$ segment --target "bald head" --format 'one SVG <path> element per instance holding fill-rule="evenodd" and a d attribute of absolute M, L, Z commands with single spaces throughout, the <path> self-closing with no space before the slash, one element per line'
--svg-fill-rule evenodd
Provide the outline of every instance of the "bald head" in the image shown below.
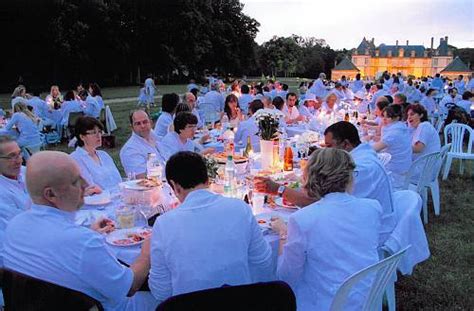
<path fill-rule="evenodd" d="M 75 161 L 66 153 L 54 151 L 45 151 L 34 154 L 30 159 L 27 164 L 26 182 L 29 193 L 34 203 L 56 207 L 62 210 L 71 211 L 77 210 L 83 203 L 84 188 L 88 185 L 81 177 L 79 168 Z"/>

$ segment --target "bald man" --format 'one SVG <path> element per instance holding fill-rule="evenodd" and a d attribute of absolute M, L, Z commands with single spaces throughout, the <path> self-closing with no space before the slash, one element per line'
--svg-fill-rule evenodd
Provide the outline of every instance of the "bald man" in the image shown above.
<path fill-rule="evenodd" d="M 31 209 L 15 217 L 8 225 L 5 236 L 3 258 L 4 266 L 11 270 L 84 293 L 99 301 L 106 310 L 129 310 L 136 308 L 143 310 L 154 310 L 156 303 L 150 294 L 131 297 L 143 284 L 150 268 L 149 241 L 144 242 L 139 257 L 129 268 L 122 265 L 111 254 L 108 250 L 103 236 L 87 228 L 79 226 L 74 223 L 75 212 L 83 205 L 83 198 L 87 183 L 81 176 L 79 167 L 71 157 L 61 152 L 45 151 L 32 155 L 27 165 L 27 187 L 33 202 Z"/>
<path fill-rule="evenodd" d="M 197 126 L 198 128 L 202 128 L 204 124 L 198 111 L 196 108 L 196 102 L 197 100 L 194 94 L 190 92 L 186 92 L 183 97 L 183 102 L 187 104 L 189 107 L 192 113 L 197 117 L 198 121 Z"/>

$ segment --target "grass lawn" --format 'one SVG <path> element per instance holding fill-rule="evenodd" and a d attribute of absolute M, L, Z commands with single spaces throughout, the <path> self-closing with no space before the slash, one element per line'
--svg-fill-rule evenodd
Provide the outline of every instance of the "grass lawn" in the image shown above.
<path fill-rule="evenodd" d="M 440 183 L 441 191 L 441 216 L 435 217 L 430 203 L 429 224 L 425 226 L 432 256 L 428 260 L 418 265 L 411 276 L 401 276 L 396 286 L 398 310 L 474 310 L 473 288 L 474 246 L 473 240 L 474 234 L 474 177 L 472 173 L 474 169 L 472 161 L 466 165 L 466 171 L 464 175 L 459 177 L 456 160 L 450 174 L 448 181 Z M 136 101 L 110 104 L 118 129 L 115 133 L 116 137 L 117 148 L 107 150 L 114 160 L 119 169 L 124 174 L 119 158 L 120 148 L 128 138 L 131 132 L 128 122 L 128 114 L 135 106 Z M 131 87 L 127 88 L 115 88 L 104 90 L 104 98 L 136 96 L 138 88 Z M 64 144 L 56 146 L 50 146 L 46 149 L 62 150 L 69 153 L 74 151 Z M 185 92 L 185 85 L 168 87 L 167 90 L 180 93 Z M 165 87 L 159 86 L 160 94 L 164 93 Z M 293 90 L 297 81 L 292 81 Z"/>

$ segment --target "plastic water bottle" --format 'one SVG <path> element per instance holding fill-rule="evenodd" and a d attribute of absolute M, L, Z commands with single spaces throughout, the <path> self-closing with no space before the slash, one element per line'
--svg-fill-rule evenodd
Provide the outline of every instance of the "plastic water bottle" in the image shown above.
<path fill-rule="evenodd" d="M 157 182 L 161 181 L 162 171 L 162 169 L 155 153 L 148 153 L 147 164 L 147 179 L 156 181 Z"/>
<path fill-rule="evenodd" d="M 222 133 L 223 133 L 227 130 L 228 130 L 230 126 L 229 125 L 229 119 L 227 115 L 228 114 L 224 114 L 222 118 L 221 117 Z"/>
<path fill-rule="evenodd" d="M 228 154 L 224 172 L 224 195 L 228 197 L 233 197 L 235 192 L 236 165 L 234 163 L 232 154 Z"/>

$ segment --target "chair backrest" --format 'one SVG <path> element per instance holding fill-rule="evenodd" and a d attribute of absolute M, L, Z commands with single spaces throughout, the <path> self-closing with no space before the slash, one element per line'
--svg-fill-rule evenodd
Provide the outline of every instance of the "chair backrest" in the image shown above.
<path fill-rule="evenodd" d="M 474 136 L 473 138 L 474 132 L 470 126 L 464 124 L 456 123 L 451 123 L 445 127 L 444 132 L 444 138 L 445 144 L 449 143 L 448 138 L 451 138 L 451 148 L 449 152 L 458 153 L 464 153 L 463 142 L 464 144 L 464 138 L 467 133 L 469 135 L 469 139 L 467 147 L 467 153 L 472 153 L 472 147 Z"/>
<path fill-rule="evenodd" d="M 404 189 L 409 189 L 410 182 L 417 185 L 417 192 L 420 193 L 423 188 L 429 186 L 431 182 L 433 182 L 435 178 L 437 178 L 442 160 L 440 156 L 440 152 L 434 152 L 422 156 L 413 162 L 406 176 L 405 180 Z"/>
<path fill-rule="evenodd" d="M 5 304 L 5 311 L 14 310 L 30 311 L 55 310 L 72 310 L 76 311 L 95 310 L 103 310 L 102 306 L 99 302 L 83 293 L 51 283 L 28 276 L 12 270 L 2 269 L 2 287 Z"/>
<path fill-rule="evenodd" d="M 104 128 L 105 131 L 107 129 L 106 122 L 107 124 L 106 116 L 106 112 L 105 108 L 102 108 L 100 112 L 99 119 L 99 121 L 103 124 Z"/>
<path fill-rule="evenodd" d="M 362 280 L 366 279 L 367 277 L 374 276 L 370 289 L 365 298 L 362 311 L 376 310 L 381 309 L 381 306 L 376 305 L 381 301 L 381 297 L 386 287 L 397 267 L 402 257 L 410 246 L 389 257 L 354 274 L 345 280 L 338 290 L 331 304 L 330 311 L 338 311 L 345 310 L 346 301 L 353 287 Z"/>
<path fill-rule="evenodd" d="M 71 112 L 69 113 L 68 122 L 68 127 L 70 127 L 74 128 L 75 125 L 78 118 L 84 116 L 84 112 L 80 111 L 81 112 Z"/>
<path fill-rule="evenodd" d="M 157 311 L 188 310 L 198 311 L 221 310 L 252 310 L 259 311 L 263 310 L 284 311 L 296 310 L 296 299 L 294 293 L 286 283 L 279 281 L 274 282 L 258 283 L 248 285 L 232 286 L 210 289 L 174 296 L 166 300 L 158 306 Z"/>

